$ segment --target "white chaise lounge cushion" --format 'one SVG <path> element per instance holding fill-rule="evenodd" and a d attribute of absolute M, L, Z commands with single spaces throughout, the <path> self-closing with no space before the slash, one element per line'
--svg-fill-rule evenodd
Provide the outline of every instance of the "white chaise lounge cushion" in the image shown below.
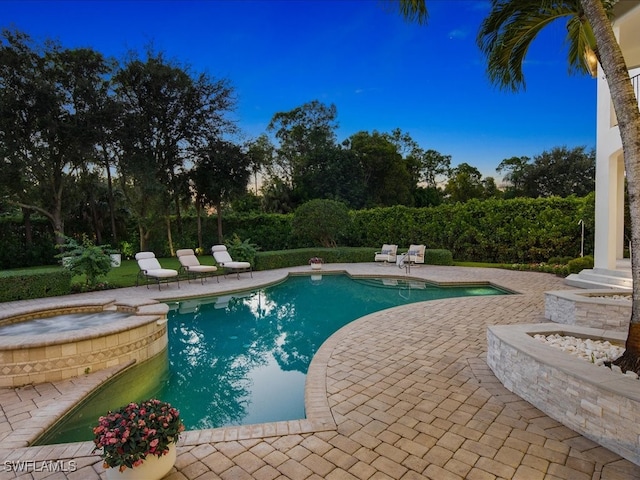
<path fill-rule="evenodd" d="M 178 271 L 176 270 L 162 268 L 153 252 L 138 252 L 135 256 L 139 266 L 146 276 L 158 278 L 168 278 L 178 276 Z"/>
<path fill-rule="evenodd" d="M 215 259 L 217 263 L 225 268 L 232 269 L 250 269 L 252 265 L 248 262 L 238 261 L 234 261 L 229 254 L 225 245 L 214 245 L 212 248 L 212 252 Z"/>
<path fill-rule="evenodd" d="M 181 249 L 176 251 L 176 254 L 183 268 L 189 272 L 200 273 L 206 273 L 213 272 L 217 271 L 217 267 L 210 265 L 201 265 L 193 249 Z"/>

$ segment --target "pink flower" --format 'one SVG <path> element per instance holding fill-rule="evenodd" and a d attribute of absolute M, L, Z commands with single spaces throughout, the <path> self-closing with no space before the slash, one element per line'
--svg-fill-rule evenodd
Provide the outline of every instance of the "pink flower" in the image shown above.
<path fill-rule="evenodd" d="M 110 412 L 105 416 L 101 416 L 97 426 L 93 428 L 95 450 L 102 449 L 102 457 L 107 467 L 119 468 L 122 472 L 127 466 L 135 466 L 141 463 L 145 456 L 152 455 L 165 455 L 168 451 L 168 445 L 179 440 L 180 432 L 184 431 L 184 425 L 179 417 L 179 411 L 167 404 L 156 399 L 152 399 L 139 404 L 131 403 L 116 412 Z"/>

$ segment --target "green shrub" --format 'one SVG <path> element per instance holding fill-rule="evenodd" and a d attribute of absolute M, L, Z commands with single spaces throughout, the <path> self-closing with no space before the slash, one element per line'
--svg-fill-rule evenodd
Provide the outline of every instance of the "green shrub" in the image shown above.
<path fill-rule="evenodd" d="M 452 253 L 448 250 L 444 249 L 425 249 L 424 264 L 435 265 L 441 265 L 448 266 L 453 265 L 453 257 Z"/>
<path fill-rule="evenodd" d="M 293 220 L 292 225 L 293 234 L 299 238 L 304 243 L 325 247 L 336 247 L 339 241 L 344 238 L 349 230 L 349 225 L 351 221 L 348 210 L 345 204 L 334 200 L 319 199 L 315 199 L 305 203 L 296 209 Z"/>
<path fill-rule="evenodd" d="M 562 257 L 551 257 L 548 261 L 547 263 L 553 265 L 568 265 L 569 261 L 573 260 L 574 257 L 569 256 L 566 256 Z"/>
<path fill-rule="evenodd" d="M 311 257 L 319 257 L 323 259 L 324 263 L 360 263 L 373 261 L 375 250 L 374 248 L 360 247 L 348 247 L 328 248 L 319 247 L 315 248 L 305 248 L 264 252 L 257 252 L 255 270 L 263 270 L 292 267 L 295 266 L 308 265 Z"/>
<path fill-rule="evenodd" d="M 26 270 L 21 270 L 0 272 L 0 302 L 49 297 L 69 294 L 71 291 L 71 281 L 72 275 L 70 271 L 66 269 L 53 267 L 49 268 Z"/>
<path fill-rule="evenodd" d="M 242 261 L 251 263 L 251 265 L 255 265 L 255 259 L 258 248 L 255 244 L 251 243 L 249 238 L 243 241 L 236 235 L 234 235 L 233 239 L 226 243 L 227 250 L 234 261 Z"/>
<path fill-rule="evenodd" d="M 56 253 L 55 242 L 49 221 L 32 215 L 30 222 L 30 243 L 27 242 L 27 230 L 22 217 L 0 217 L 0 253 L 0 269 L 9 269 L 48 265 L 55 265 L 56 261 L 54 257 Z"/>
<path fill-rule="evenodd" d="M 110 253 L 115 253 L 108 245 L 97 246 L 84 234 L 82 244 L 71 238 L 65 236 L 64 252 L 56 256 L 63 259 L 63 267 L 68 269 L 74 275 L 84 275 L 86 279 L 86 284 L 89 289 L 94 289 L 100 278 L 106 276 L 112 268 Z"/>
<path fill-rule="evenodd" d="M 586 256 L 580 257 L 575 259 L 568 262 L 569 273 L 578 273 L 584 269 L 592 269 L 594 265 L 594 260 L 592 256 Z"/>
<path fill-rule="evenodd" d="M 385 243 L 397 244 L 401 249 L 407 249 L 410 244 L 424 244 L 429 249 L 448 249 L 457 261 L 466 261 L 511 264 L 555 263 L 556 259 L 573 258 L 581 251 L 581 230 L 577 223 L 584 218 L 586 224 L 584 252 L 593 252 L 594 195 L 581 198 L 528 198 L 475 200 L 464 203 L 444 204 L 435 207 L 415 208 L 400 206 L 349 211 L 340 231 L 334 237 L 334 242 L 342 246 L 359 247 L 367 244 L 379 247 Z M 224 238 L 250 238 L 261 251 L 275 251 L 323 245 L 317 236 L 308 235 L 307 229 L 316 228 L 325 215 L 316 213 L 305 224 L 305 235 L 293 234 L 294 215 L 228 212 L 223 219 Z M 54 240 L 46 221 L 31 219 L 35 226 L 32 245 L 26 246 L 24 227 L 19 217 L 0 221 L 0 268 L 18 268 L 30 265 L 55 264 Z M 198 247 L 197 221 L 195 216 L 183 216 L 178 229 L 176 221 L 172 223 L 174 249 Z M 170 253 L 164 221 L 159 219 L 152 223 L 147 249 L 155 252 L 158 257 L 168 257 Z M 206 253 L 217 241 L 217 216 L 202 217 L 203 246 Z M 123 247 L 133 245 L 136 252 L 139 247 L 138 230 L 132 227 L 120 246 L 126 259 L 133 251 Z M 79 232 L 70 232 L 77 236 Z"/>
<path fill-rule="evenodd" d="M 322 258 L 324 263 L 364 263 L 373 261 L 375 253 L 378 249 L 371 247 L 348 247 L 328 248 L 319 247 L 315 248 L 305 248 L 264 252 L 257 252 L 256 259 L 255 270 L 265 270 L 281 268 L 286 268 L 296 266 L 307 265 L 311 257 L 318 257 Z M 425 264 L 438 265 L 452 265 L 453 263 L 451 252 L 444 250 L 425 250 Z"/>

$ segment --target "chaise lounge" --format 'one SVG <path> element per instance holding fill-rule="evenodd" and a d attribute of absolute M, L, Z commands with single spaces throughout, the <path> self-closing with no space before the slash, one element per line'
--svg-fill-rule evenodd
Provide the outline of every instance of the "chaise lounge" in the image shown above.
<path fill-rule="evenodd" d="M 159 290 L 162 289 L 160 285 L 161 281 L 169 282 L 171 279 L 175 278 L 178 283 L 178 289 L 179 287 L 179 272 L 176 270 L 162 268 L 153 252 L 140 252 L 135 255 L 140 270 L 136 279 L 136 286 L 138 286 L 140 278 L 143 277 L 146 279 L 148 289 L 149 280 L 151 279 L 158 283 Z"/>
<path fill-rule="evenodd" d="M 236 272 L 238 280 L 239 278 L 239 273 L 248 271 L 252 275 L 252 267 L 249 262 L 239 261 L 234 261 L 229 254 L 225 245 L 214 245 L 212 248 L 212 253 L 217 264 L 222 267 L 226 277 L 226 271 Z"/>
<path fill-rule="evenodd" d="M 192 275 L 195 278 L 200 277 L 202 285 L 204 283 L 204 279 L 208 276 L 212 276 L 217 271 L 217 267 L 210 265 L 201 265 L 193 249 L 179 249 L 176 253 L 178 259 L 181 265 L 180 270 L 186 273 L 189 282 Z M 217 280 L 219 284 L 219 280 L 216 275 Z"/>

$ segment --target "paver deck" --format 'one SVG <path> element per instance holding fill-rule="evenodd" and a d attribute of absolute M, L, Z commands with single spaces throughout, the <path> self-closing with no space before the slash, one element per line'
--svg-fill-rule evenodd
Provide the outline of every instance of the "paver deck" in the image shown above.
<path fill-rule="evenodd" d="M 179 442 L 177 463 L 166 480 L 259 479 L 329 480 L 406 479 L 520 479 L 620 480 L 640 479 L 640 467 L 568 429 L 504 388 L 485 364 L 487 325 L 544 322 L 544 291 L 568 288 L 561 279 L 549 274 L 492 269 L 424 266 L 412 268 L 409 276 L 437 282 L 488 282 L 517 291 L 519 295 L 460 298 L 424 302 L 373 313 L 344 327 L 325 342 L 313 360 L 306 382 L 306 420 L 187 432 Z M 40 447 L 22 447 L 19 443 L 35 435 L 69 399 L 79 398 L 111 373 L 104 372 L 65 382 L 0 390 L 0 478 L 92 480 L 104 477 L 104 469 L 90 442 Z M 142 287 L 88 294 L 120 298 L 148 296 L 159 300 L 239 289 L 280 281 L 290 272 L 307 271 L 303 267 L 242 275 L 239 281 L 233 276 L 214 282 L 163 286 L 163 290 Z M 346 271 L 354 275 L 384 275 L 405 276 L 404 270 L 378 264 L 324 264 L 324 270 Z M 1 304 L 6 311 L 21 311 L 48 303 L 46 299 Z"/>

